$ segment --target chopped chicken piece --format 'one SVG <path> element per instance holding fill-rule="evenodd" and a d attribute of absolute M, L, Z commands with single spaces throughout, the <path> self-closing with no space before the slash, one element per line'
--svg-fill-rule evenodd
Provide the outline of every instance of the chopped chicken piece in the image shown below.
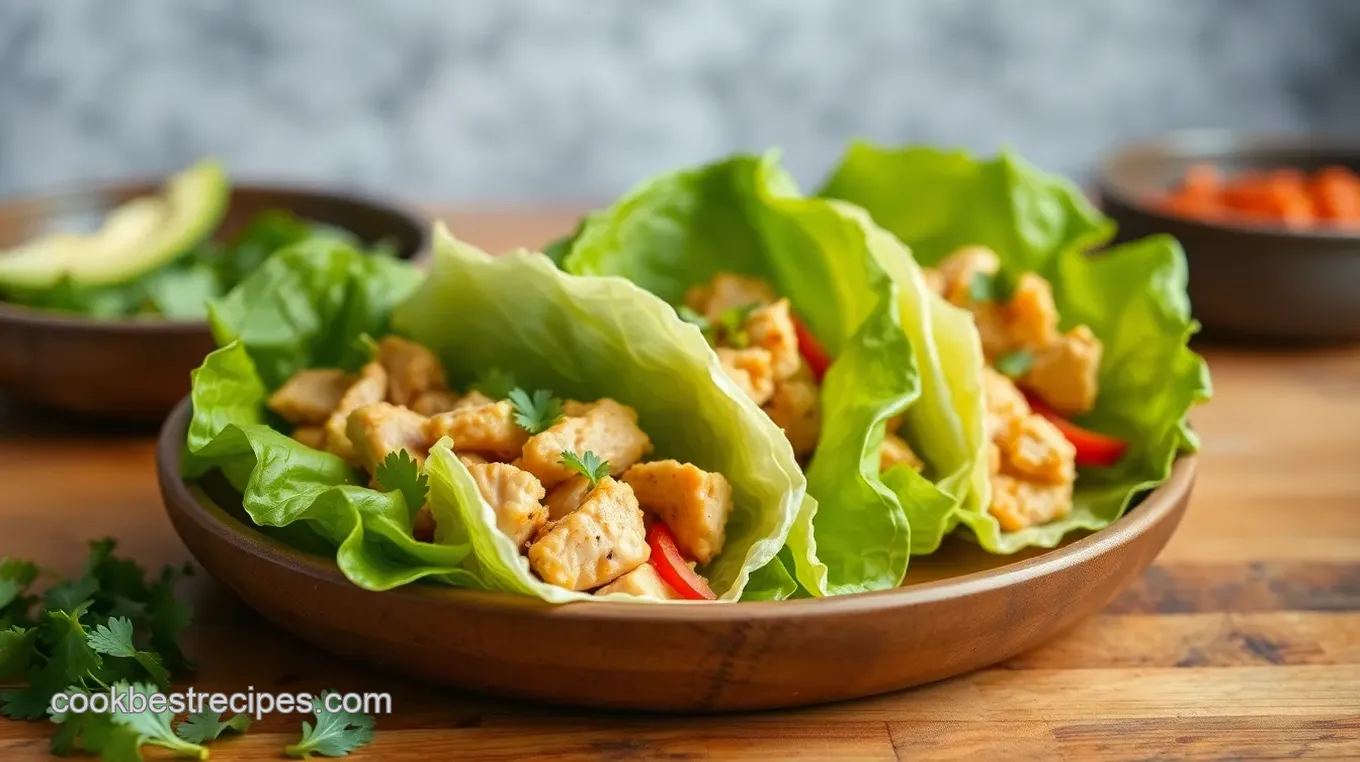
<path fill-rule="evenodd" d="M 1019 278 L 1011 298 L 1002 308 L 1009 333 L 1010 350 L 1019 349 L 1034 351 L 1049 346 L 1057 339 L 1058 315 L 1050 283 L 1035 273 L 1024 273 Z"/>
<path fill-rule="evenodd" d="M 1060 484 L 1041 484 L 1020 480 L 1005 474 L 993 474 L 991 478 L 992 490 L 992 501 L 988 511 L 998 520 L 1002 531 L 1013 532 L 1064 517 L 1070 513 L 1072 506 L 1073 483 L 1069 482 Z"/>
<path fill-rule="evenodd" d="M 896 465 L 903 464 L 916 471 L 921 471 L 924 467 L 923 461 L 917 456 L 904 439 L 896 434 L 888 433 L 885 438 L 880 448 L 880 471 L 886 471 Z"/>
<path fill-rule="evenodd" d="M 692 464 L 669 460 L 635 464 L 623 476 L 623 481 L 632 487 L 640 505 L 665 521 L 674 535 L 679 549 L 686 555 L 702 564 L 707 564 L 721 551 L 725 541 L 725 527 L 732 508 L 731 487 L 723 475 L 705 471 Z"/>
<path fill-rule="evenodd" d="M 605 478 L 599 482 L 579 508 L 560 520 L 546 525 L 527 552 L 531 567 L 545 582 L 578 591 L 589 590 L 606 584 L 645 563 L 651 554 L 646 538 L 643 515 L 631 487 L 612 478 Z"/>
<path fill-rule="evenodd" d="M 1098 373 L 1103 349 L 1100 341 L 1086 325 L 1078 325 L 1060 337 L 1046 349 L 1036 355 L 1033 365 L 1021 380 L 1022 384 L 1055 410 L 1066 415 L 1077 415 L 1089 412 L 1094 407 L 1098 390 Z"/>
<path fill-rule="evenodd" d="M 568 399 L 563 404 L 563 412 L 566 417 L 580 417 L 586 415 L 595 407 L 595 403 L 587 403 L 576 400 Z"/>
<path fill-rule="evenodd" d="M 417 541 L 429 543 L 434 541 L 435 535 L 436 523 L 431 510 L 427 504 L 421 508 L 417 513 L 413 523 L 413 536 Z"/>
<path fill-rule="evenodd" d="M 944 276 L 938 269 L 926 267 L 922 269 L 923 277 L 928 290 L 942 297 L 945 295 L 946 284 Z"/>
<path fill-rule="evenodd" d="M 266 406 L 290 423 L 302 425 L 323 424 L 340 403 L 342 397 L 355 380 L 340 369 L 322 368 L 301 370 L 295 374 L 268 398 Z"/>
<path fill-rule="evenodd" d="M 795 378 L 790 380 L 777 383 L 773 395 L 764 408 L 767 414 L 784 432 L 797 456 L 802 457 L 811 453 L 817 445 L 821 427 L 820 391 L 810 379 Z"/>
<path fill-rule="evenodd" d="M 325 424 L 325 449 L 340 457 L 352 465 L 360 465 L 358 455 L 348 437 L 346 428 L 349 414 L 361 407 L 384 401 L 387 387 L 387 375 L 383 367 L 377 362 L 370 362 L 360 370 L 359 377 L 344 394 Z"/>
<path fill-rule="evenodd" d="M 497 460 L 508 461 L 516 456 L 529 438 L 528 433 L 515 422 L 513 408 L 510 402 L 504 400 L 473 407 L 465 407 L 431 417 L 426 425 L 426 433 L 432 443 L 445 436 L 451 437 L 456 451 L 461 452 L 469 451 L 483 453 Z"/>
<path fill-rule="evenodd" d="M 567 418 L 529 439 L 522 451 L 523 467 L 538 477 L 545 487 L 552 488 L 576 473 L 560 463 L 562 451 L 570 451 L 581 457 L 588 450 L 609 464 L 610 475 L 619 475 L 653 449 L 648 436 L 638 427 L 636 410 L 607 398 L 596 402 L 591 410 L 583 416 Z"/>
<path fill-rule="evenodd" d="M 1012 420 L 1031 415 L 1030 407 L 1023 395 L 1010 379 L 988 366 L 983 366 L 983 395 L 986 411 L 985 432 L 989 440 L 993 440 L 1002 432 L 1008 429 Z"/>
<path fill-rule="evenodd" d="M 321 426 L 303 426 L 294 430 L 292 438 L 308 447 L 319 450 L 324 449 L 325 439 L 325 429 Z"/>
<path fill-rule="evenodd" d="M 431 390 L 420 394 L 410 405 L 411 409 L 424 416 L 431 416 L 456 409 L 460 401 L 457 394 L 448 390 Z"/>
<path fill-rule="evenodd" d="M 360 463 L 368 473 L 375 474 L 377 467 L 390 453 L 405 449 L 418 464 L 424 464 L 432 442 L 424 433 L 426 418 L 404 407 L 383 402 L 364 406 L 351 413 L 347 421 L 346 433 L 356 452 Z"/>
<path fill-rule="evenodd" d="M 584 475 L 576 475 L 552 488 L 548 493 L 545 502 L 550 520 L 556 521 L 579 508 L 591 489 L 589 480 Z"/>
<path fill-rule="evenodd" d="M 1052 423 L 1038 415 L 1032 414 L 1010 420 L 1012 424 L 999 433 L 995 440 L 1001 452 L 1001 470 L 1019 478 L 1050 484 L 1071 483 L 1075 478 L 1075 448 Z"/>
<path fill-rule="evenodd" d="M 425 392 L 447 390 L 447 380 L 441 363 L 429 349 L 417 343 L 395 336 L 388 336 L 379 341 L 377 358 L 389 375 L 388 400 L 397 405 L 410 406 Z"/>
<path fill-rule="evenodd" d="M 946 299 L 952 303 L 963 306 L 971 303 L 974 280 L 978 274 L 993 275 L 1000 270 L 1000 262 L 998 256 L 989 248 L 981 246 L 967 246 L 956 250 L 938 263 L 938 273 L 944 284 L 943 293 Z"/>
<path fill-rule="evenodd" d="M 797 334 L 790 311 L 790 305 L 788 299 L 780 299 L 772 304 L 756 309 L 746 318 L 743 327 L 752 345 L 766 349 L 770 353 L 772 374 L 776 380 L 785 380 L 797 373 L 802 363 Z"/>
<path fill-rule="evenodd" d="M 652 564 L 644 563 L 611 583 L 595 591 L 594 595 L 623 594 L 665 600 L 678 600 L 682 597 L 663 580 Z"/>
<path fill-rule="evenodd" d="M 777 299 L 774 291 L 763 281 L 757 278 L 727 273 L 719 273 L 707 284 L 690 288 L 686 293 L 684 301 L 687 306 L 699 313 L 715 324 L 719 322 L 723 312 L 729 309 L 748 306 L 769 304 Z"/>
<path fill-rule="evenodd" d="M 540 502 L 545 494 L 544 488 L 532 474 L 507 464 L 500 463 L 473 464 L 468 468 L 482 496 L 497 514 L 497 527 L 513 541 L 517 547 L 523 547 L 545 523 L 548 512 Z"/>
<path fill-rule="evenodd" d="M 451 409 L 453 411 L 482 406 L 492 404 L 496 401 L 481 392 L 473 389 L 457 401 Z"/>
<path fill-rule="evenodd" d="M 775 387 L 775 381 L 771 365 L 772 359 L 769 351 L 759 346 L 742 349 L 718 348 L 716 352 L 723 369 L 742 391 L 759 405 L 763 405 L 772 397 Z"/>
<path fill-rule="evenodd" d="M 456 453 L 458 458 L 464 465 L 469 467 L 473 465 L 482 464 L 486 464 L 492 462 L 482 455 L 472 452 L 465 452 L 463 453 Z"/>

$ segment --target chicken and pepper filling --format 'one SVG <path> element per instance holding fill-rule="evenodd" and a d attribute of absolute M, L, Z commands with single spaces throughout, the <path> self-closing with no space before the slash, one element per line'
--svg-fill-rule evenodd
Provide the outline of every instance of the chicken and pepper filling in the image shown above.
<path fill-rule="evenodd" d="M 987 364 L 983 376 L 989 463 L 993 496 L 989 510 L 1005 531 L 1015 531 L 1063 518 L 1071 512 L 1076 469 L 1083 459 L 1070 432 L 1077 429 L 1062 418 L 1091 412 L 1096 402 L 1102 345 L 1086 325 L 1077 325 L 1061 333 L 1050 282 L 1032 272 L 1013 277 L 1001 272 L 998 256 L 986 247 L 970 246 L 959 249 L 923 273 L 930 288 L 948 301 L 973 313 Z"/>
<path fill-rule="evenodd" d="M 555 399 L 548 391 L 512 390 L 507 399 L 493 399 L 475 390 L 460 395 L 450 389 L 441 363 L 426 347 L 392 335 L 378 343 L 374 359 L 353 375 L 338 369 L 300 370 L 269 398 L 267 406 L 295 427 L 292 437 L 309 446 L 331 452 L 367 472 L 377 489 L 380 466 L 391 454 L 406 451 L 421 468 L 434 443 L 447 436 L 496 516 L 497 526 L 527 557 L 530 568 L 545 582 L 572 590 L 674 599 L 715 597 L 693 566 L 707 564 L 723 550 L 727 520 L 732 508 L 731 488 L 725 477 L 676 460 L 646 460 L 653 447 L 633 408 L 608 398 L 587 402 Z M 437 525 L 428 506 L 420 507 L 413 533 L 418 540 L 432 542 Z"/>
<path fill-rule="evenodd" d="M 771 286 L 759 278 L 721 272 L 706 283 L 692 287 L 686 293 L 680 315 L 701 327 L 712 345 L 726 374 L 781 427 L 799 459 L 805 462 L 816 448 L 822 425 L 820 384 L 831 361 L 814 338 L 798 321 L 787 298 L 779 298 Z M 891 421 L 880 451 L 881 471 L 902 463 L 918 471 L 924 466 L 905 440 L 896 433 L 901 418 Z"/>

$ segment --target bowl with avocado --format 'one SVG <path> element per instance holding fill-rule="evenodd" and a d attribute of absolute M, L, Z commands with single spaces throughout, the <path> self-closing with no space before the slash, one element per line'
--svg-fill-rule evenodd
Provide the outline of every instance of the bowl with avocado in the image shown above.
<path fill-rule="evenodd" d="M 379 202 L 343 193 L 283 185 L 232 183 L 221 163 L 207 159 L 168 177 L 0 200 L 0 392 L 20 402 L 68 412 L 122 420 L 158 420 L 187 392 L 190 372 L 214 346 L 207 318 L 207 301 L 225 293 L 279 249 L 307 238 L 328 237 L 363 249 L 372 255 L 416 259 L 425 249 L 429 223 L 417 213 L 398 203 Z"/>

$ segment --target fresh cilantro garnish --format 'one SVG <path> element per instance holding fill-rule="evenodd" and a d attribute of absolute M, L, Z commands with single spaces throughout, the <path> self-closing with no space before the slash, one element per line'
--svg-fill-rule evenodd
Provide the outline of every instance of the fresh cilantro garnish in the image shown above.
<path fill-rule="evenodd" d="M 354 344 L 355 348 L 367 355 L 370 360 L 376 357 L 379 351 L 379 343 L 369 334 L 365 332 L 359 335 L 355 340 Z"/>
<path fill-rule="evenodd" d="M 720 313 L 719 322 L 724 340 L 731 346 L 739 349 L 749 346 L 750 340 L 744 329 L 744 323 L 751 313 L 761 306 L 757 303 L 753 303 L 746 305 L 727 308 Z"/>
<path fill-rule="evenodd" d="M 407 508 L 413 514 L 424 505 L 428 492 L 428 477 L 420 471 L 419 465 L 405 449 L 400 449 L 389 454 L 376 468 L 375 477 L 385 492 L 397 491 L 401 493 L 406 502 Z"/>
<path fill-rule="evenodd" d="M 493 367 L 484 372 L 476 383 L 471 386 L 471 390 L 478 391 L 492 399 L 497 400 L 506 398 L 517 385 L 513 377 L 499 368 Z"/>
<path fill-rule="evenodd" d="M 177 736 L 170 727 L 174 712 L 154 712 L 147 706 L 142 712 L 118 711 L 105 714 L 91 713 L 53 713 L 52 721 L 60 726 L 52 741 L 53 752 L 66 754 L 77 748 L 100 755 L 102 759 L 112 762 L 132 762 L 142 760 L 140 750 L 143 745 L 157 746 L 171 751 L 175 756 L 206 759 L 210 753 L 205 747 Z M 110 687 L 120 694 L 136 693 L 148 700 L 154 691 L 154 687 L 144 684 L 129 684 L 121 681 Z"/>
<path fill-rule="evenodd" d="M 144 669 L 147 675 L 160 687 L 169 687 L 170 675 L 156 654 L 137 649 L 133 642 L 133 625 L 129 619 L 118 617 L 110 619 L 106 625 L 98 625 L 87 634 L 87 643 L 92 650 L 98 653 L 119 658 L 131 658 Z"/>
<path fill-rule="evenodd" d="M 1013 297 L 1016 285 L 1015 279 L 1009 274 L 1004 271 L 989 273 L 979 271 L 975 272 L 970 283 L 969 296 L 973 302 L 986 302 L 1005 303 L 1010 301 Z"/>
<path fill-rule="evenodd" d="M 206 709 L 191 715 L 176 728 L 176 734 L 182 739 L 191 743 L 202 744 L 216 739 L 224 732 L 228 730 L 243 734 L 248 730 L 251 720 L 250 715 L 238 714 L 226 721 L 221 720 L 221 714 Z"/>
<path fill-rule="evenodd" d="M 298 743 L 286 747 L 284 751 L 288 756 L 307 759 L 316 754 L 333 757 L 343 756 L 372 741 L 375 719 L 369 715 L 344 711 L 328 712 L 325 708 L 325 699 L 334 692 L 326 691 L 314 701 L 315 726 L 305 720 L 302 725 L 302 736 Z"/>
<path fill-rule="evenodd" d="M 677 308 L 677 314 L 682 320 L 695 326 L 699 329 L 707 342 L 711 345 L 716 342 L 716 333 L 715 328 L 712 323 L 708 318 L 692 309 L 683 305 Z"/>
<path fill-rule="evenodd" d="M 573 452 L 565 449 L 561 454 L 559 464 L 584 476 L 588 479 L 591 489 L 595 488 L 599 481 L 606 477 L 609 473 L 609 461 L 603 461 L 593 452 L 587 451 L 579 457 Z"/>
<path fill-rule="evenodd" d="M 531 395 L 521 388 L 514 388 L 507 395 L 514 409 L 514 419 L 517 424 L 531 434 L 539 434 L 558 422 L 563 416 L 563 405 L 562 400 L 554 396 L 551 391 L 541 389 L 534 391 Z"/>
<path fill-rule="evenodd" d="M 0 714 L 17 719 L 42 718 L 54 693 L 70 690 L 106 690 L 111 683 L 150 678 L 163 685 L 169 683 L 170 674 L 191 671 L 193 666 L 177 646 L 178 632 L 190 622 L 191 608 L 174 596 L 174 588 L 189 568 L 167 567 L 149 583 L 142 568 L 132 561 L 114 555 L 115 541 L 103 540 L 90 543 L 90 554 L 80 578 L 60 581 L 47 591 L 40 614 L 29 614 L 37 599 L 21 594 L 0 611 L 0 681 L 20 683 L 10 691 L 0 692 Z M 27 584 L 38 576 L 34 565 L 7 560 L 0 563 L 0 579 Z"/>
<path fill-rule="evenodd" d="M 1025 350 L 1018 350 L 998 358 L 994 364 L 996 370 L 1010 378 L 1015 379 L 1024 375 L 1033 365 L 1035 359 L 1032 353 Z"/>

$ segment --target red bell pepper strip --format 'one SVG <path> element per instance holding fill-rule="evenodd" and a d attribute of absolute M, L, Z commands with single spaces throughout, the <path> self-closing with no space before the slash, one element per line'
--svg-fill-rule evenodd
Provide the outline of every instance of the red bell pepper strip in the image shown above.
<path fill-rule="evenodd" d="M 825 374 L 832 361 L 825 350 L 807 328 L 797 317 L 792 317 L 800 353 L 807 363 L 815 381 L 820 385 Z"/>
<path fill-rule="evenodd" d="M 680 553 L 672 533 L 664 522 L 658 520 L 653 522 L 647 534 L 647 538 L 651 551 L 649 560 L 663 580 L 683 598 L 690 600 L 715 600 L 716 596 L 703 578 L 690 568 Z"/>
<path fill-rule="evenodd" d="M 1054 424 L 1075 449 L 1075 465 L 1080 466 L 1109 467 L 1118 462 L 1129 445 L 1122 440 L 1081 427 L 1067 420 L 1035 396 L 1029 393 L 1024 394 L 1034 412 L 1040 415 Z"/>

